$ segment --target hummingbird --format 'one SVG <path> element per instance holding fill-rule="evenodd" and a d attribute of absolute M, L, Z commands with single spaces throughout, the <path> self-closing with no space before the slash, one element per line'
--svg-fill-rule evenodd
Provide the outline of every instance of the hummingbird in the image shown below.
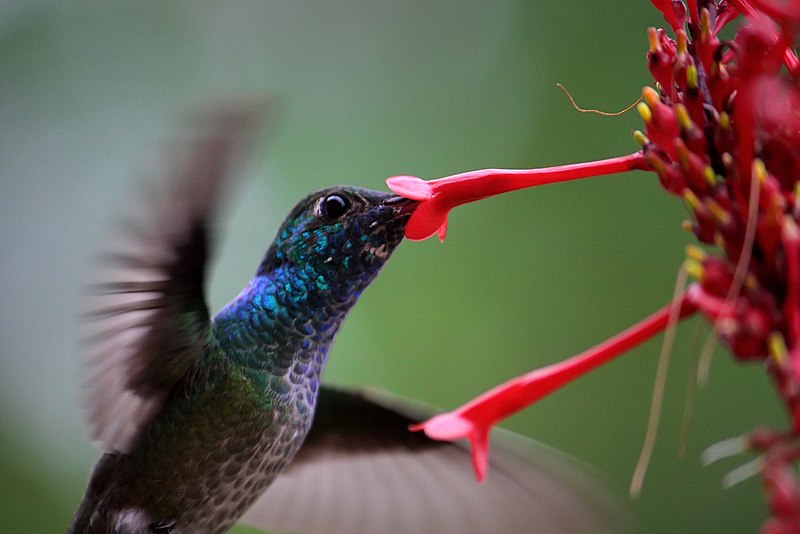
<path fill-rule="evenodd" d="M 604 487 L 562 456 L 517 436 L 493 440 L 492 475 L 483 485 L 471 480 L 468 453 L 464 445 L 433 441 L 408 427 L 431 416 L 430 408 L 374 390 L 350 390 L 321 384 L 321 377 L 332 342 L 345 317 L 402 241 L 405 226 L 417 202 L 391 194 L 352 186 L 332 187 L 306 195 L 287 215 L 250 281 L 237 296 L 212 317 L 206 304 L 205 287 L 215 225 L 237 161 L 254 136 L 257 113 L 246 106 L 218 112 L 203 124 L 204 132 L 189 143 L 184 162 L 175 168 L 164 189 L 148 196 L 148 205 L 104 257 L 105 274 L 92 283 L 87 325 L 86 402 L 92 437 L 104 451 L 93 469 L 86 490 L 69 527 L 68 533 L 222 533 L 239 521 L 272 531 L 314 533 L 434 533 L 615 531 L 618 513 Z M 386 302 L 387 306 L 402 310 L 402 302 Z"/>

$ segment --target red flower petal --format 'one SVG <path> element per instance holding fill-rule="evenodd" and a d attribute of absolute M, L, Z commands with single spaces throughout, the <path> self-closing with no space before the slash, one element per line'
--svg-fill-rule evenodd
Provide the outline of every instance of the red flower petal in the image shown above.
<path fill-rule="evenodd" d="M 414 200 L 422 201 L 429 199 L 433 196 L 433 188 L 430 183 L 414 176 L 394 176 L 387 179 L 386 182 L 391 190 L 401 196 Z"/>
<path fill-rule="evenodd" d="M 438 233 L 440 240 L 444 241 L 447 225 L 447 217 L 450 207 L 446 206 L 437 198 L 432 198 L 428 201 L 423 200 L 416 208 L 406 226 L 405 231 L 405 235 L 408 239 L 417 241 L 426 239 L 436 233 Z M 396 193 L 400 191 L 395 190 Z"/>
<path fill-rule="evenodd" d="M 460 439 L 467 439 L 470 443 L 473 471 L 478 482 L 484 482 L 488 469 L 489 447 L 488 437 L 492 425 L 481 424 L 481 421 L 465 417 L 455 412 L 450 412 L 437 415 L 425 422 L 410 426 L 410 431 L 418 431 L 423 430 L 428 437 L 442 441 L 452 441 Z"/>

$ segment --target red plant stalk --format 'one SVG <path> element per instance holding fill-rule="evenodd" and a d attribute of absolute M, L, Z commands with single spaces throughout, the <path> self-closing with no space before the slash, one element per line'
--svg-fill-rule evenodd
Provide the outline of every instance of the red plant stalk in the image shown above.
<path fill-rule="evenodd" d="M 643 150 L 627 156 L 589 163 L 523 171 L 489 170 L 467 172 L 427 183 L 415 177 L 394 177 L 387 181 L 396 193 L 421 201 L 405 232 L 410 239 L 424 239 L 436 233 L 443 240 L 450 208 L 521 188 L 636 169 L 654 172 L 665 190 L 683 200 L 692 215 L 687 225 L 700 242 L 718 250 L 714 255 L 690 248 L 685 270 L 697 279 L 679 300 L 603 344 L 561 363 L 540 369 L 505 383 L 448 414 L 443 414 L 417 426 L 433 437 L 444 439 L 468 438 L 473 444 L 473 464 L 478 478 L 485 476 L 488 432 L 496 422 L 615 357 L 666 327 L 671 306 L 680 305 L 681 317 L 696 309 L 710 320 L 717 335 L 737 361 L 763 361 L 789 414 L 790 430 L 783 432 L 754 431 L 748 442 L 751 450 L 763 455 L 761 471 L 771 515 L 762 532 L 800 532 L 800 481 L 790 465 L 800 457 L 800 176 L 800 62 L 794 52 L 800 30 L 800 0 L 650 0 L 666 19 L 673 38 L 664 29 L 648 28 L 647 66 L 656 84 L 645 88 L 637 110 L 644 121 L 644 132 L 633 133 Z M 730 41 L 717 35 L 734 20 L 746 19 Z"/>

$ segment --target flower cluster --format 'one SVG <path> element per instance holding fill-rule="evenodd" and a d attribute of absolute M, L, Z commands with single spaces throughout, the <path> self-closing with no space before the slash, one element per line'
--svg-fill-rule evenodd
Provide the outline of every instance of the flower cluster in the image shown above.
<path fill-rule="evenodd" d="M 494 423 L 624 352 L 682 318 L 698 311 L 710 320 L 718 336 L 736 359 L 764 361 L 789 414 L 791 424 L 786 432 L 755 431 L 747 440 L 750 449 L 761 454 L 761 471 L 772 517 L 764 524 L 764 533 L 797 532 L 800 527 L 800 482 L 791 464 L 800 456 L 800 176 L 800 63 L 792 49 L 800 29 L 800 0 L 685 0 L 650 0 L 668 22 L 669 30 L 649 28 L 647 62 L 655 84 L 644 89 L 638 108 L 645 128 L 633 134 L 642 149 L 628 156 L 546 169 L 474 171 L 428 182 L 408 176 L 389 178 L 388 185 L 397 193 L 422 201 L 408 225 L 407 237 L 421 240 L 435 233 L 444 240 L 447 212 L 455 206 L 520 188 L 635 169 L 655 172 L 665 190 L 683 200 L 693 216 L 687 227 L 712 253 L 690 245 L 683 269 L 696 280 L 663 309 L 611 339 L 577 356 L 508 381 L 461 407 L 417 426 L 436 439 L 469 438 L 473 451 L 473 464 L 479 480 L 486 476 L 487 436 Z M 731 41 L 722 39 L 719 33 L 737 18 L 744 19 Z"/>
<path fill-rule="evenodd" d="M 781 6 L 764 0 L 735 0 L 679 3 L 665 0 L 654 3 L 671 26 L 674 39 L 662 30 L 649 29 L 648 67 L 660 90 L 646 89 L 639 110 L 647 133 L 638 135 L 647 160 L 666 190 L 683 198 L 694 216 L 690 227 L 700 242 L 716 246 L 719 252 L 709 256 L 694 249 L 686 263 L 686 270 L 696 278 L 691 301 L 711 320 L 719 337 L 737 360 L 764 360 L 788 411 L 791 425 L 788 433 L 754 432 L 748 440 L 751 448 L 763 454 L 762 475 L 772 517 L 763 527 L 764 533 L 796 532 L 800 526 L 800 484 L 791 465 L 798 455 L 797 437 L 800 430 L 800 233 L 796 227 L 800 210 L 800 63 L 791 48 L 800 29 L 800 1 Z M 718 38 L 721 29 L 739 14 L 748 20 L 728 43 Z"/>

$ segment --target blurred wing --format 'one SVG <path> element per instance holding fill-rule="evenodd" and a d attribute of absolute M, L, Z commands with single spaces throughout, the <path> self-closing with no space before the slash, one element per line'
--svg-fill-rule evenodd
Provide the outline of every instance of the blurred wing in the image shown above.
<path fill-rule="evenodd" d="M 140 430 L 158 412 L 171 389 L 184 376 L 202 351 L 210 321 L 203 289 L 210 249 L 211 228 L 224 191 L 233 180 L 231 167 L 246 141 L 252 139 L 261 109 L 253 104 L 215 110 L 201 121 L 199 133 L 192 141 L 170 153 L 172 168 L 160 189 L 149 191 L 145 204 L 137 206 L 122 235 L 114 243 L 101 272 L 90 287 L 86 329 L 88 357 L 84 371 L 87 409 L 92 438 L 100 442 L 106 451 L 128 452 Z"/>
<path fill-rule="evenodd" d="M 582 532 L 605 533 L 624 531 L 619 505 L 606 488 L 564 456 L 530 440 L 504 432 L 492 441 L 491 463 L 487 480 L 480 485 L 473 477 L 469 454 L 464 446 L 430 440 L 421 433 L 408 432 L 408 425 L 428 418 L 419 408 L 410 409 L 395 398 L 322 388 L 312 431 L 295 459 L 242 518 L 243 523 L 272 531 L 310 534 L 405 533 L 570 533 Z"/>

